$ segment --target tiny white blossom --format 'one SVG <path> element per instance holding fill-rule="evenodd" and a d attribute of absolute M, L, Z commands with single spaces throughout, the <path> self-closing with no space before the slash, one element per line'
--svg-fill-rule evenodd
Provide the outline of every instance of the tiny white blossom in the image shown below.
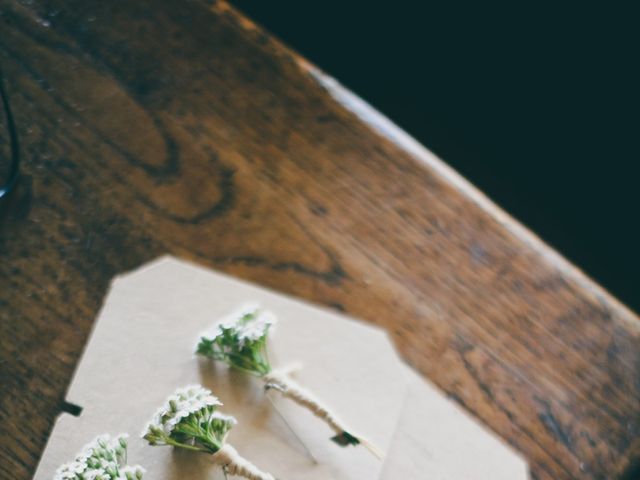
<path fill-rule="evenodd" d="M 83 480 L 95 480 L 100 478 L 105 475 L 106 475 L 106 471 L 102 468 L 97 468 L 99 469 L 94 469 L 87 471 L 84 472 L 83 476 Z"/>
<path fill-rule="evenodd" d="M 255 305 L 250 305 L 244 307 L 230 316 L 215 325 L 212 331 L 201 335 L 195 349 L 197 354 L 227 363 L 229 365 L 254 374 L 261 376 L 269 372 L 271 368 L 269 362 L 266 345 L 266 338 L 271 328 L 276 322 L 276 317 L 271 313 Z"/>
<path fill-rule="evenodd" d="M 221 413 L 217 411 L 212 414 L 211 418 L 213 419 L 217 419 L 222 421 L 227 422 L 232 425 L 236 425 L 237 421 L 235 417 Z"/>
<path fill-rule="evenodd" d="M 258 311 L 253 313 L 256 315 L 250 320 L 238 328 L 238 339 L 243 343 L 246 341 L 257 341 L 265 335 L 270 327 L 276 323 L 276 319 L 274 315 L 267 311 Z"/>
<path fill-rule="evenodd" d="M 114 480 L 122 478 L 130 479 L 125 476 L 121 478 L 121 472 L 133 471 L 140 472 L 138 476 L 130 478 L 137 480 L 141 479 L 143 470 L 139 467 L 127 467 L 123 465 L 126 455 L 127 435 L 120 435 L 113 438 L 108 435 L 101 435 L 85 446 L 77 456 L 75 460 L 59 467 L 54 476 L 54 480 Z"/>
<path fill-rule="evenodd" d="M 209 390 L 199 385 L 194 385 L 176 390 L 156 413 L 143 432 L 143 437 L 152 445 L 165 445 L 184 446 L 191 449 L 195 446 L 201 450 L 213 453 L 219 449 L 228 431 L 235 423 L 235 419 L 217 412 L 215 408 L 223 404 Z"/>
<path fill-rule="evenodd" d="M 141 479 L 143 475 L 146 471 L 145 469 L 139 466 L 126 466 L 121 470 L 119 480 L 126 480 Z"/>
<path fill-rule="evenodd" d="M 200 411 L 207 406 L 218 406 L 223 404 L 209 390 L 199 385 L 192 385 L 179 389 L 167 399 L 164 405 L 157 411 L 152 420 L 147 426 L 143 434 L 143 437 L 155 429 L 162 430 L 165 434 L 170 435 L 176 426 L 185 418 L 192 414 Z"/>

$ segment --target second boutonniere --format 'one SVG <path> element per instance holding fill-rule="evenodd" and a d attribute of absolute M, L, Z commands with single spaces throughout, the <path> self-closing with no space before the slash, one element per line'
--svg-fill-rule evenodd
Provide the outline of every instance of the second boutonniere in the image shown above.
<path fill-rule="evenodd" d="M 342 446 L 351 445 L 363 445 L 380 459 L 383 455 L 373 444 L 362 436 L 355 433 L 343 423 L 335 413 L 308 390 L 304 388 L 291 378 L 290 374 L 300 367 L 294 366 L 274 369 L 270 363 L 267 351 L 267 340 L 270 329 L 276 322 L 274 315 L 257 307 L 252 306 L 244 309 L 216 325 L 211 333 L 202 334 L 196 349 L 197 354 L 216 360 L 260 378 L 265 382 L 265 390 L 274 390 L 302 406 L 324 421 L 336 433 L 331 439 Z"/>
<path fill-rule="evenodd" d="M 237 422 L 235 418 L 221 413 L 217 408 L 223 404 L 209 390 L 199 385 L 195 385 L 179 389 L 167 399 L 144 430 L 142 436 L 152 446 L 165 445 L 201 453 L 211 454 L 214 462 L 222 468 L 225 474 L 238 475 L 250 480 L 275 480 L 273 476 L 260 470 L 250 462 L 238 454 L 234 447 L 226 442 L 227 435 Z"/>

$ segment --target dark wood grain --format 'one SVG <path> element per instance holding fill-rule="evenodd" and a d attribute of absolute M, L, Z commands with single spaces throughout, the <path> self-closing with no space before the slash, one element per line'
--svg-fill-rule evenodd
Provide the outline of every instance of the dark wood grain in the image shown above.
<path fill-rule="evenodd" d="M 637 467 L 640 456 L 640 320 L 441 163 L 384 122 L 341 88 L 226 5 L 189 2 L 42 0 L 22 2 L 0 1 L 0 58 L 6 73 L 23 146 L 24 172 L 19 191 L 2 208 L 0 239 L 0 478 L 27 478 L 33 473 L 111 277 L 167 252 L 351 314 L 388 328 L 405 359 L 525 455 L 534 479 L 618 478 Z"/>

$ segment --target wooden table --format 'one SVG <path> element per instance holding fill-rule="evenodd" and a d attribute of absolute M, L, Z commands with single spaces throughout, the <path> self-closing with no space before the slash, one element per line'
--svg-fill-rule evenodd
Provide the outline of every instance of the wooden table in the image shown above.
<path fill-rule="evenodd" d="M 640 457 L 640 320 L 431 154 L 350 93 L 223 3 L 188 2 L 43 0 L 24 2 L 0 0 L 0 59 L 5 70 L 22 141 L 24 161 L 21 188 L 2 207 L 0 243 L 0 478 L 27 478 L 33 473 L 108 285 L 111 277 L 167 252 L 351 314 L 388 328 L 405 359 L 529 459 L 533 479 L 631 477 Z"/>

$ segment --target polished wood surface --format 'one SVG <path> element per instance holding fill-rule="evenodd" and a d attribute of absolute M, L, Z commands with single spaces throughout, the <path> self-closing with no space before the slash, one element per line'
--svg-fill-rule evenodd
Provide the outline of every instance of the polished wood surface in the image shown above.
<path fill-rule="evenodd" d="M 0 478 L 29 478 L 35 468 L 111 278 L 167 252 L 388 327 L 404 358 L 523 454 L 530 463 L 533 479 L 616 478 L 627 475 L 640 457 L 640 320 L 443 164 L 357 99 L 224 3 L 187 2 L 43 0 L 24 2 L 0 0 L 0 58 L 7 77 L 25 158 L 20 188 L 0 210 Z"/>

